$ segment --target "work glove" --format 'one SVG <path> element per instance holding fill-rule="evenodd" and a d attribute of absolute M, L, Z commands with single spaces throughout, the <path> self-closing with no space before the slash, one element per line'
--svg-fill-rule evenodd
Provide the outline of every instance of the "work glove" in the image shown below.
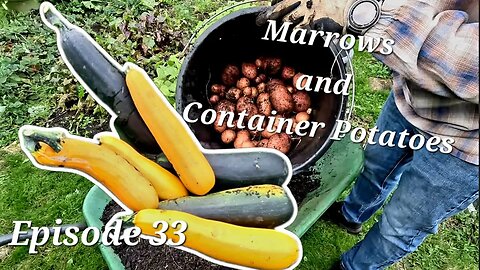
<path fill-rule="evenodd" d="M 257 25 L 263 25 L 269 20 L 276 20 L 282 18 L 283 21 L 288 22 L 293 22 L 298 27 L 314 29 L 324 31 L 344 33 L 347 19 L 347 14 L 351 5 L 356 1 L 354 0 L 278 0 L 273 0 L 272 6 L 261 12 L 257 17 Z"/>

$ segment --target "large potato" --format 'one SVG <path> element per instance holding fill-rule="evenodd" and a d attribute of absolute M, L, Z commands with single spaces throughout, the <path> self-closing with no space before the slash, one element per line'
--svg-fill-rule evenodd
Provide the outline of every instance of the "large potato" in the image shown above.
<path fill-rule="evenodd" d="M 268 148 L 271 148 L 276 149 L 285 154 L 287 154 L 290 149 L 291 145 L 291 141 L 290 136 L 285 133 L 281 133 L 279 134 L 275 134 L 269 138 L 267 145 Z"/>
<path fill-rule="evenodd" d="M 249 63 L 243 63 L 242 66 L 242 74 L 247 78 L 251 80 L 254 80 L 257 76 L 257 68 L 255 64 Z"/>
<path fill-rule="evenodd" d="M 296 112 L 305 112 L 309 109 L 311 105 L 311 101 L 310 97 L 308 93 L 304 91 L 297 91 L 292 95 L 294 106 L 295 113 Z"/>
<path fill-rule="evenodd" d="M 230 86 L 234 85 L 239 78 L 240 76 L 240 72 L 239 68 L 233 65 L 227 65 L 224 69 L 221 76 L 222 80 L 222 81 L 225 85 Z"/>
<path fill-rule="evenodd" d="M 270 100 L 273 107 L 278 113 L 282 114 L 291 112 L 294 109 L 294 105 L 292 96 L 288 91 L 286 87 L 282 85 L 276 85 L 272 90 L 270 93 Z"/>

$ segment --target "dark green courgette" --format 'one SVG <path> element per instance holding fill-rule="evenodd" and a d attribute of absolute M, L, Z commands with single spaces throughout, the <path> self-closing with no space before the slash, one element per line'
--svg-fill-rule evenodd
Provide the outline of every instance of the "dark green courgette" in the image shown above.
<path fill-rule="evenodd" d="M 274 185 L 258 185 L 247 187 L 227 190 L 202 196 L 189 196 L 176 199 L 163 201 L 159 203 L 159 209 L 180 211 L 189 213 L 203 218 L 220 221 L 243 226 L 263 228 L 273 228 L 282 224 L 290 219 L 294 211 L 294 207 L 292 202 L 286 193 L 281 187 Z"/>
<path fill-rule="evenodd" d="M 77 79 L 83 81 L 85 87 L 89 88 L 97 97 L 117 115 L 115 126 L 120 135 L 134 147 L 141 152 L 154 154 L 162 152 L 161 151 L 150 132 L 135 108 L 127 87 L 124 73 L 108 60 L 98 49 L 87 36 L 87 34 L 75 27 L 70 27 L 59 18 L 51 9 L 43 10 L 46 20 L 59 29 L 59 33 L 58 47 L 63 53 L 69 65 L 67 65 L 72 72 L 78 74 Z"/>

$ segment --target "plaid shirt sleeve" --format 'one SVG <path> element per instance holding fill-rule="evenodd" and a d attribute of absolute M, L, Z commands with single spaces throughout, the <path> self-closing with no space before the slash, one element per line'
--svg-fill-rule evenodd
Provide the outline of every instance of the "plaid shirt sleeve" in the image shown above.
<path fill-rule="evenodd" d="M 455 142 L 452 154 L 468 162 L 478 165 L 479 131 L 479 112 L 478 108 L 479 100 L 479 24 L 468 22 L 469 18 L 467 13 L 461 10 L 461 6 L 469 1 L 447 0 L 434 1 L 418 0 L 387 0 L 384 4 L 379 22 L 366 33 L 366 37 L 389 39 L 394 40 L 393 51 L 389 56 L 374 52 L 375 57 L 391 68 L 394 73 L 394 82 L 393 89 L 397 106 L 404 116 L 408 120 L 420 130 L 431 135 L 453 138 Z M 378 51 L 383 48 L 379 46 Z"/>

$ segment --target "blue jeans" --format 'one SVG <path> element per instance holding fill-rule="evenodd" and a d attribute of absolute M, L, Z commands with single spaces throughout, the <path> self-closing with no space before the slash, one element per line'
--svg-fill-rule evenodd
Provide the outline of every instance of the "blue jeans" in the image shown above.
<path fill-rule="evenodd" d="M 392 264 L 408 254 L 416 250 L 428 235 L 436 232 L 440 223 L 449 217 L 463 210 L 478 198 L 479 183 L 478 166 L 463 161 L 451 155 L 438 152 L 434 153 L 427 151 L 425 147 L 415 151 L 405 148 L 380 146 L 378 144 L 366 146 L 364 170 L 357 180 L 351 192 L 345 201 L 342 211 L 346 219 L 351 222 L 362 223 L 369 219 L 385 202 L 388 196 L 393 192 L 391 199 L 386 205 L 379 221 L 375 224 L 362 241 L 341 256 L 344 268 L 357 270 L 370 269 L 382 269 Z M 387 99 L 377 123 L 378 132 L 374 141 L 378 142 L 379 133 L 387 130 L 396 131 L 396 143 L 399 138 L 399 133 L 406 129 L 411 136 L 419 132 L 399 113 L 392 94 Z"/>

